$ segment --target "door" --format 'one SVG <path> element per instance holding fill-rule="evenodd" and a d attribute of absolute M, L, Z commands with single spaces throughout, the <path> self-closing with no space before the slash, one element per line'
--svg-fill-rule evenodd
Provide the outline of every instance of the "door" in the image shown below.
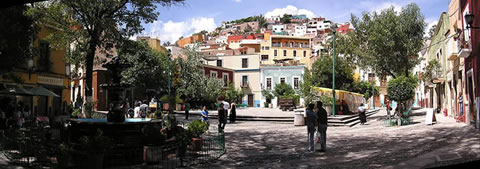
<path fill-rule="evenodd" d="M 473 101 L 474 97 L 473 92 L 474 94 L 473 84 L 472 79 L 473 81 L 473 76 L 469 76 L 468 81 L 467 79 L 468 85 L 468 99 L 464 100 L 467 101 L 468 101 L 468 110 L 470 114 L 470 124 L 475 124 L 474 102 Z"/>
<path fill-rule="evenodd" d="M 253 94 L 249 94 L 248 97 L 248 105 L 249 107 L 253 107 L 254 105 L 254 101 L 253 103 L 254 96 L 253 98 L 254 95 Z"/>

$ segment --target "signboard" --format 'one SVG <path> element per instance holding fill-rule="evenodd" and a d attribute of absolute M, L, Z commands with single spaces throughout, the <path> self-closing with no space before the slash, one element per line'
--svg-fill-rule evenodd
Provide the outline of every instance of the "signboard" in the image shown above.
<path fill-rule="evenodd" d="M 62 78 L 58 78 L 42 76 L 38 76 L 38 83 L 43 84 L 58 86 L 63 86 L 63 80 Z"/>
<path fill-rule="evenodd" d="M 433 124 L 434 121 L 436 124 L 436 117 L 435 119 L 434 109 L 428 109 L 426 115 L 425 123 L 426 125 L 430 125 Z"/>

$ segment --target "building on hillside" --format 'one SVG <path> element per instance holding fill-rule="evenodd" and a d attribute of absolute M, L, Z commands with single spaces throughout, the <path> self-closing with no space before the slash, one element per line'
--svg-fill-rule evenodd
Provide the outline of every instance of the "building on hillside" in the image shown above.
<path fill-rule="evenodd" d="M 194 34 L 194 35 L 187 37 L 177 41 L 177 45 L 182 48 L 184 48 L 186 45 L 196 43 L 200 43 L 204 41 L 204 35 L 202 34 Z"/>
<path fill-rule="evenodd" d="M 307 20 L 307 18 L 305 14 L 301 14 L 303 15 L 295 15 L 291 16 L 290 22 L 295 23 L 305 23 Z"/>
<path fill-rule="evenodd" d="M 246 34 L 242 35 L 235 35 L 227 37 L 228 47 L 232 49 L 236 49 L 244 47 L 253 47 L 257 49 L 257 52 L 259 52 L 259 43 L 262 39 L 263 41 L 263 34 Z"/>
<path fill-rule="evenodd" d="M 218 44 L 228 44 L 228 36 L 219 36 L 219 37 L 215 39 L 215 42 Z"/>
<path fill-rule="evenodd" d="M 300 91 L 300 84 L 303 80 L 304 70 L 306 66 L 303 64 L 288 64 L 278 63 L 280 64 L 261 65 L 260 70 L 260 81 L 262 90 L 266 90 L 272 92 L 275 88 L 275 86 L 283 82 L 289 84 L 298 94 Z M 276 96 L 271 102 L 274 108 L 278 107 L 278 99 Z M 261 101 L 261 107 L 269 107 L 265 105 L 266 99 L 262 94 Z M 303 99 L 302 97 L 297 105 L 303 105 Z"/>
<path fill-rule="evenodd" d="M 281 16 L 272 16 L 266 20 L 270 21 L 274 21 L 272 22 L 276 23 L 280 22 L 281 18 Z"/>
<path fill-rule="evenodd" d="M 459 0 L 459 7 L 461 13 L 460 17 L 462 20 L 461 33 L 459 36 L 459 41 L 458 45 L 459 49 L 458 53 L 458 57 L 465 58 L 464 68 L 465 72 L 463 75 L 464 79 L 463 83 L 464 87 L 465 95 L 463 98 L 465 117 L 465 122 L 468 124 L 476 124 L 477 127 L 480 127 L 480 89 L 478 88 L 479 84 L 480 58 L 480 22 L 478 18 L 480 17 L 480 2 L 476 0 Z M 468 15 L 470 20 L 465 19 Z"/>
<path fill-rule="evenodd" d="M 273 33 L 278 34 L 284 33 L 286 29 L 285 30 L 285 25 L 281 24 L 283 25 L 273 25 L 272 28 Z"/>
<path fill-rule="evenodd" d="M 300 37 L 305 36 L 307 27 L 305 26 L 307 25 L 296 25 L 295 28 L 295 33 L 292 35 L 295 36 Z"/>
<path fill-rule="evenodd" d="M 422 50 L 418 53 L 418 57 L 421 59 L 419 64 L 415 66 L 412 73 L 416 75 L 420 81 L 415 90 L 415 96 L 416 100 L 413 105 L 415 106 L 422 107 L 427 107 L 428 103 L 428 99 L 426 96 L 426 83 L 423 79 L 427 64 L 427 53 L 428 45 L 429 47 L 431 41 L 430 40 L 426 40 L 423 45 Z"/>
<path fill-rule="evenodd" d="M 345 22 L 347 23 L 339 24 L 337 29 L 336 30 L 339 34 L 343 35 L 353 31 L 353 27 L 352 24 L 349 23 L 349 22 Z"/>
<path fill-rule="evenodd" d="M 247 32 L 245 31 L 250 32 L 255 31 L 259 29 L 259 23 L 257 21 L 253 21 L 251 22 L 247 22 L 235 24 L 231 27 L 234 29 L 238 32 Z"/>
<path fill-rule="evenodd" d="M 173 57 L 173 59 L 180 58 L 184 58 L 185 60 L 186 56 L 184 53 L 184 49 L 176 46 L 171 45 L 169 46 L 165 46 L 165 48 L 170 54 L 172 59 Z"/>
<path fill-rule="evenodd" d="M 161 41 L 159 39 L 150 37 L 148 36 L 138 36 L 136 39 L 136 41 L 145 41 L 153 50 L 161 52 L 159 51 L 166 51 L 164 47 L 161 45 Z"/>
<path fill-rule="evenodd" d="M 11 72 L 18 79 L 16 80 L 0 77 L 0 90 L 9 90 L 12 88 L 22 88 L 28 91 L 42 87 L 59 96 L 60 97 L 46 96 L 28 96 L 0 95 L 0 99 L 2 103 L 0 107 L 6 114 L 6 118 L 13 117 L 13 110 L 7 107 L 10 103 L 13 106 L 19 105 L 26 106 L 31 113 L 32 117 L 41 116 L 48 116 L 53 122 L 53 118 L 62 115 L 68 115 L 67 108 L 70 104 L 70 65 L 66 64 L 65 60 L 66 50 L 52 48 L 50 44 L 45 40 L 47 36 L 61 30 L 49 25 L 43 24 L 38 28 L 37 37 L 32 46 L 39 49 L 39 53 L 34 53 L 33 58 L 27 61 L 25 65 Z"/>
<path fill-rule="evenodd" d="M 232 50 L 222 51 L 225 53 L 210 53 L 210 55 L 206 55 L 203 62 L 209 65 L 223 67 L 235 70 L 234 71 L 234 83 L 236 88 L 241 88 L 245 89 L 246 95 L 243 99 L 242 102 L 246 104 L 250 107 L 260 107 L 261 92 L 260 83 L 260 66 L 259 55 L 251 48 L 242 48 L 239 54 L 237 50 Z M 216 51 L 209 51 L 212 52 L 218 52 Z"/>
<path fill-rule="evenodd" d="M 261 42 L 262 49 L 260 53 L 261 55 L 261 60 L 262 64 L 273 64 L 283 62 L 297 62 L 302 63 L 306 65 L 310 65 L 311 48 L 310 43 L 311 38 L 305 37 L 282 36 L 280 35 L 269 35 L 265 34 L 265 41 Z"/>
<path fill-rule="evenodd" d="M 202 65 L 203 69 L 204 75 L 208 77 L 215 77 L 222 80 L 223 84 L 222 88 L 228 88 L 229 84 L 233 84 L 235 87 L 234 78 L 234 70 L 228 68 L 210 65 L 204 64 Z"/>

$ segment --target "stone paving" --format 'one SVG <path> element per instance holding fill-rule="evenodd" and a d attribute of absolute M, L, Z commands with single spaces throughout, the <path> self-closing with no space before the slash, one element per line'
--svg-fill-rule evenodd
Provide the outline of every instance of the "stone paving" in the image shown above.
<path fill-rule="evenodd" d="M 196 166 L 194 168 L 422 168 L 440 164 L 445 165 L 454 163 L 461 160 L 452 160 L 439 163 L 438 159 L 453 157 L 451 153 L 457 153 L 461 158 L 471 160 L 480 159 L 480 136 L 479 131 L 462 123 L 458 123 L 451 117 L 446 117 L 436 113 L 437 123 L 433 125 L 425 125 L 425 109 L 412 111 L 413 125 L 386 127 L 383 122 L 386 112 L 382 110 L 368 118 L 367 125 L 358 125 L 351 127 L 329 127 L 327 131 L 327 152 L 307 152 L 307 135 L 305 126 L 295 127 L 291 122 L 278 122 L 240 121 L 234 124 L 226 124 L 226 139 L 227 153 L 214 163 Z M 262 113 L 267 114 L 273 112 L 268 112 L 263 109 L 257 109 L 255 113 Z M 277 110 L 276 115 L 286 113 Z M 212 120 L 212 125 L 216 125 L 216 120 Z"/>

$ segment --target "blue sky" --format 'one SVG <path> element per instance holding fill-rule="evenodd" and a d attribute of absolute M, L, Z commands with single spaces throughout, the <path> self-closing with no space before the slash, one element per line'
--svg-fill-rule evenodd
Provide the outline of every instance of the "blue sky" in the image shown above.
<path fill-rule="evenodd" d="M 450 0 L 186 0 L 184 5 L 176 5 L 169 7 L 158 7 L 160 14 L 157 21 L 151 24 L 145 24 L 145 30 L 142 35 L 158 37 L 162 41 L 175 41 L 181 36 L 187 36 L 191 34 L 202 30 L 206 30 L 210 31 L 221 25 L 221 21 L 228 21 L 260 14 L 267 15 L 279 15 L 284 13 L 305 14 L 309 16 L 324 17 L 335 22 L 340 23 L 345 22 L 350 20 L 350 14 L 352 13 L 358 16 L 364 11 L 379 11 L 392 5 L 399 10 L 408 3 L 414 2 L 418 4 L 425 18 L 425 22 L 430 26 L 436 22 L 443 11 L 447 12 Z"/>

